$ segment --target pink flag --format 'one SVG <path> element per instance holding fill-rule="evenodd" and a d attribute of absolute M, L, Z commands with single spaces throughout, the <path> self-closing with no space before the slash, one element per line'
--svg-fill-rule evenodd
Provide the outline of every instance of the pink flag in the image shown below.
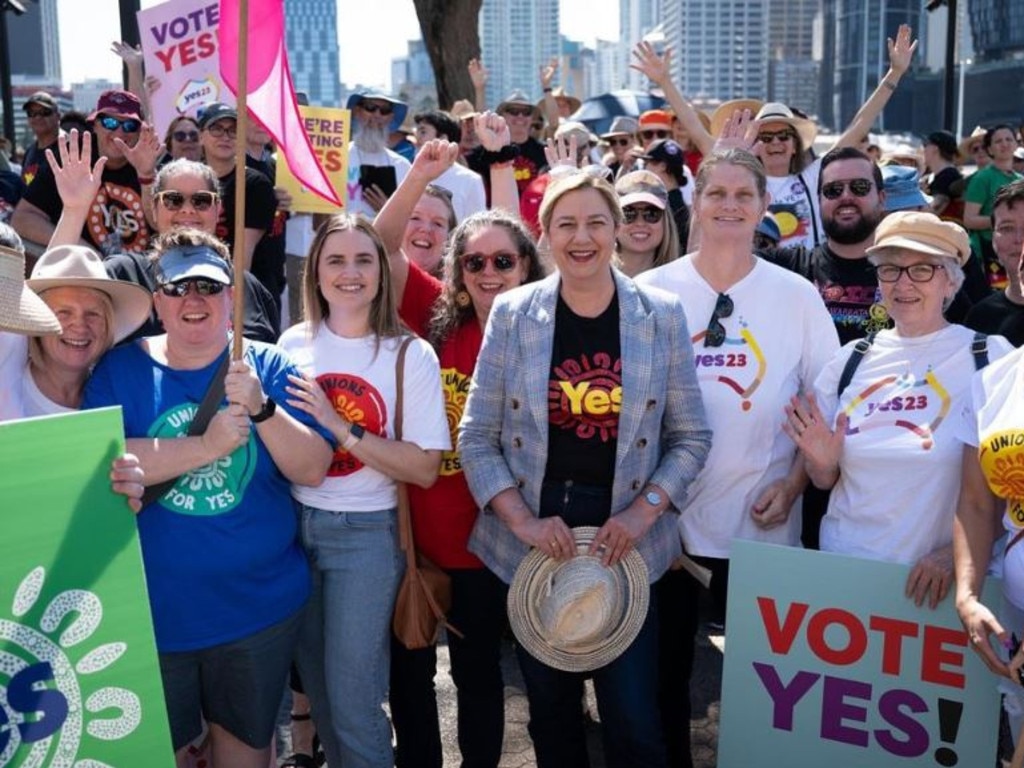
<path fill-rule="evenodd" d="M 324 199 L 338 206 L 343 205 L 311 146 L 298 110 L 286 52 L 283 0 L 248 0 L 247 77 L 247 97 L 249 111 L 272 137 L 281 149 L 293 174 L 305 186 Z M 220 0 L 219 51 L 221 76 L 226 86 L 237 96 L 240 0 Z"/>

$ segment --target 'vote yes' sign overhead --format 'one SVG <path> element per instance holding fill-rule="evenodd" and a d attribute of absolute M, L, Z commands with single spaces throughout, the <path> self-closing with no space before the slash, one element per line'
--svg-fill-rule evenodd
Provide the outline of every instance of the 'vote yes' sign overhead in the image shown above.
<path fill-rule="evenodd" d="M 995 764 L 998 711 L 997 680 L 969 648 L 950 596 L 935 610 L 917 606 L 903 595 L 909 566 L 747 542 L 735 542 L 732 549 L 718 764 L 722 768 L 768 765 L 807 768 L 829 765 L 845 768 L 884 768 L 900 766 L 979 766 Z M 996 596 L 993 605 L 998 606 L 998 584 L 989 584 L 987 592 Z"/>

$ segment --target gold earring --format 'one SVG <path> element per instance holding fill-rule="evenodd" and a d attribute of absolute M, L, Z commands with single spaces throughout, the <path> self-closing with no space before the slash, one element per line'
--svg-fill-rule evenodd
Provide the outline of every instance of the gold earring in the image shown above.
<path fill-rule="evenodd" d="M 471 298 L 467 291 L 463 289 L 458 291 L 455 296 L 455 303 L 460 308 L 465 308 L 471 305 Z"/>

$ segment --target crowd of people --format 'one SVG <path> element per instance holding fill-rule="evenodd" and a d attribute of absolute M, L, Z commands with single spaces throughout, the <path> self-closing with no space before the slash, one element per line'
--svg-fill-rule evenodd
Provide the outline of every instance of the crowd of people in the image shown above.
<path fill-rule="evenodd" d="M 739 100 L 704 115 L 671 81 L 671 51 L 637 44 L 632 66 L 663 91 L 667 107 L 615 118 L 600 137 L 572 117 L 580 102 L 553 85 L 557 66 L 540 67 L 540 101 L 518 89 L 488 111 L 484 64 L 468 62 L 477 99 L 414 115 L 405 134 L 406 103 L 379 90 L 353 93 L 350 161 L 361 177 L 342 214 L 293 216 L 289 194 L 274 186 L 274 144 L 253 120 L 242 137 L 235 108 L 219 102 L 173 120 L 161 137 L 147 119 L 147 93 L 112 90 L 66 126 L 52 95 L 37 92 L 24 103 L 35 141 L 15 163 L 20 183 L 3 186 L 9 223 L 0 223 L 0 420 L 117 404 L 123 408 L 127 452 L 111 469 L 111 485 L 136 513 L 173 745 L 182 768 L 201 750 L 213 766 L 268 768 L 280 697 L 291 687 L 295 752 L 288 767 L 439 768 L 443 763 L 435 688 L 437 646 L 409 649 L 392 632 L 394 604 L 407 562 L 399 547 L 398 500 L 408 494 L 416 550 L 451 578 L 448 646 L 458 705 L 458 743 L 463 767 L 494 768 L 501 758 L 505 721 L 501 652 L 521 570 L 533 558 L 566 567 L 581 556 L 644 575 L 626 599 L 644 602 L 628 640 L 594 666 L 574 668 L 526 641 L 517 643 L 538 767 L 587 767 L 582 695 L 585 678 L 594 680 L 606 765 L 691 768 L 689 689 L 702 600 L 711 604 L 710 628 L 725 633 L 730 555 L 737 539 L 816 549 L 909 565 L 906 598 L 935 607 L 951 593 L 974 648 L 996 674 L 1011 675 L 1000 647 L 1024 620 L 1024 493 L 1016 479 L 1024 334 L 1024 179 L 1013 164 L 1024 137 L 1011 125 L 980 127 L 963 140 L 937 129 L 915 150 L 874 158 L 867 134 L 909 67 L 918 45 L 905 25 L 888 42 L 889 70 L 829 151 L 815 155 L 816 124 L 786 104 Z M 984 606 L 980 591 L 999 537 L 1007 605 Z M 241 344 L 230 329 L 232 299 L 245 293 Z M 243 236 L 236 241 L 236 185 L 244 184 Z M 1008 695 L 1012 724 L 1024 721 L 1024 704 Z M 238 141 L 248 150 L 244 175 L 233 164 Z M 130 47 L 113 50 L 138 67 Z"/>

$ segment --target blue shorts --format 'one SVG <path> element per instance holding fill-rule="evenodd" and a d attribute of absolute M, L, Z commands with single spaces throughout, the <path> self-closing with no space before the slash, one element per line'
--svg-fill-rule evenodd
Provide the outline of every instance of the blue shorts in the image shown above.
<path fill-rule="evenodd" d="M 232 642 L 200 650 L 158 654 L 173 744 L 175 752 L 200 737 L 203 721 L 220 726 L 254 750 L 267 748 L 271 742 L 303 614 L 301 610 L 282 621 L 254 634 Z"/>

